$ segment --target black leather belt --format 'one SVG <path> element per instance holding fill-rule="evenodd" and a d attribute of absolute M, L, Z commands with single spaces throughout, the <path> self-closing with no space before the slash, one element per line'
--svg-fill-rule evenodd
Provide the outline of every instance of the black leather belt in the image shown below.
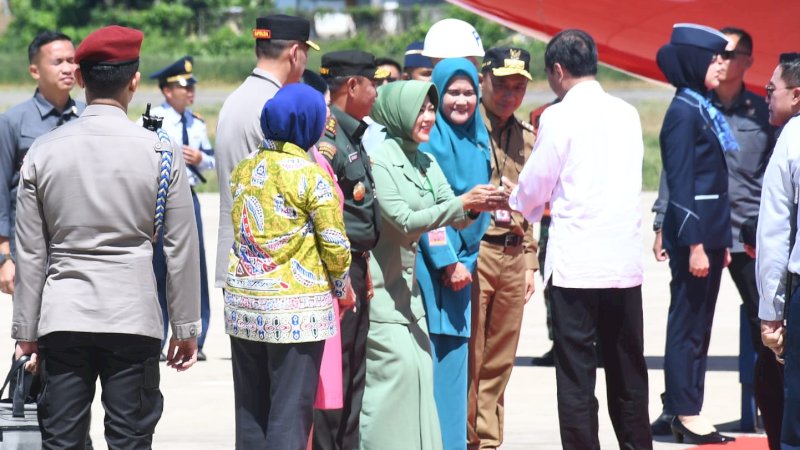
<path fill-rule="evenodd" d="M 491 235 L 484 235 L 482 238 L 483 241 L 493 244 L 497 245 L 501 245 L 505 247 L 517 247 L 523 244 L 524 237 L 512 233 L 507 234 L 495 236 Z"/>

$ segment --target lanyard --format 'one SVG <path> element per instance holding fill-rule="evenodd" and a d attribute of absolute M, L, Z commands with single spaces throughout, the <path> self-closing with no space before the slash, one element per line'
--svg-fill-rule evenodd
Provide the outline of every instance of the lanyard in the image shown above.
<path fill-rule="evenodd" d="M 268 78 L 254 72 L 250 74 L 249 75 L 249 76 L 261 79 L 266 81 L 272 84 L 279 89 L 282 87 L 274 81 Z"/>
<path fill-rule="evenodd" d="M 504 157 L 502 166 L 500 166 L 498 157 L 497 156 L 497 151 L 494 144 L 494 141 L 491 135 L 489 137 L 489 142 L 492 150 L 492 154 L 494 158 L 495 164 L 495 168 L 498 172 L 499 177 L 501 180 L 504 174 L 504 171 L 508 156 L 508 152 L 504 150 Z M 500 136 L 501 145 L 502 143 L 502 137 L 503 131 L 501 131 Z M 509 133 L 511 128 L 508 128 Z"/>

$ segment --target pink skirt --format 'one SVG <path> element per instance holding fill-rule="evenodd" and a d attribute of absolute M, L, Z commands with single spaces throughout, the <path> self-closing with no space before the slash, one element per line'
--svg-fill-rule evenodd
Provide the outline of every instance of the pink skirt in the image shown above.
<path fill-rule="evenodd" d="M 336 333 L 333 337 L 326 339 L 325 344 L 320 371 L 317 391 L 314 408 L 319 409 L 339 409 L 343 407 L 343 400 L 342 361 L 341 338 L 341 329 L 339 326 Z M 334 298 L 334 312 L 337 318 L 339 317 L 339 308 L 338 301 Z"/>

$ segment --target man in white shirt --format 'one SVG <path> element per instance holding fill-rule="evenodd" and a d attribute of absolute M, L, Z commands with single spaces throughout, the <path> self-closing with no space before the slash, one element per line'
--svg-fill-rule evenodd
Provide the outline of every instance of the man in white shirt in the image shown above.
<path fill-rule="evenodd" d="M 150 75 L 150 79 L 158 80 L 160 89 L 165 99 L 164 104 L 152 108 L 150 115 L 163 118 L 161 127 L 180 148 L 186 167 L 186 177 L 190 185 L 199 240 L 200 294 L 202 333 L 198 339 L 198 362 L 207 360 L 203 348 L 209 325 L 210 315 L 209 291 L 200 203 L 194 187 L 206 181 L 201 172 L 214 169 L 215 160 L 204 120 L 189 108 L 194 104 L 196 79 L 193 74 L 193 58 L 187 55 L 164 68 Z M 168 315 L 166 289 L 167 283 L 167 267 L 163 249 L 163 230 L 154 247 L 153 263 L 156 276 L 158 294 L 164 320 L 164 335 L 162 341 L 162 349 L 167 342 Z M 161 359 L 166 360 L 166 354 Z"/>
<path fill-rule="evenodd" d="M 800 252 L 797 245 L 790 247 L 791 219 L 796 222 L 797 194 L 800 183 L 800 91 L 800 53 L 785 53 L 780 56 L 780 61 L 766 87 L 770 124 L 783 127 L 766 170 L 763 183 L 757 231 L 756 261 L 757 285 L 760 298 L 759 312 L 763 344 L 785 358 L 784 384 L 784 409 L 781 436 L 782 448 L 800 448 L 800 372 L 798 352 L 800 348 L 800 313 L 797 309 L 800 296 L 797 276 L 800 272 Z M 787 293 L 787 276 L 789 272 L 794 275 L 790 300 L 791 310 L 785 308 Z"/>
<path fill-rule="evenodd" d="M 595 340 L 599 341 L 606 372 L 609 412 L 621 448 L 651 449 L 652 443 L 648 415 L 648 378 L 643 352 L 641 233 L 640 195 L 643 148 L 641 125 L 637 111 L 630 105 L 604 92 L 595 78 L 597 70 L 597 51 L 593 39 L 581 30 L 562 31 L 548 43 L 545 53 L 546 74 L 550 87 L 562 101 L 548 108 L 541 116 L 538 137 L 531 156 L 520 174 L 518 187 L 504 180 L 511 192 L 508 204 L 532 222 L 539 220 L 548 201 L 551 206 L 551 225 L 543 278 L 550 286 L 560 432 L 563 449 L 600 448 L 598 438 L 597 400 L 594 395 L 596 376 Z"/>

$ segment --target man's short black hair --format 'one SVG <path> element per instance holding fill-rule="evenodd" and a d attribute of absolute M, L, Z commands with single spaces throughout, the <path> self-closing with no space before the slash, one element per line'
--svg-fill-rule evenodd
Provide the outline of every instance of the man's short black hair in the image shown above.
<path fill-rule="evenodd" d="M 300 44 L 300 41 L 292 40 L 268 39 L 257 39 L 255 49 L 257 58 L 271 59 L 274 60 L 279 58 L 285 49 L 296 43 Z"/>
<path fill-rule="evenodd" d="M 81 73 L 86 87 L 86 91 L 94 98 L 114 98 L 127 86 L 134 77 L 139 67 L 139 60 L 127 63 L 115 65 L 91 63 L 92 62 L 81 62 L 80 67 Z"/>
<path fill-rule="evenodd" d="M 788 87 L 800 87 L 800 53 L 794 52 L 792 53 L 781 53 L 779 60 L 779 65 L 781 69 L 781 77 Z"/>
<path fill-rule="evenodd" d="M 546 47 L 544 59 L 545 59 L 545 66 L 548 70 L 552 70 L 555 64 L 558 63 L 575 78 L 596 75 L 598 58 L 596 45 L 592 37 L 587 33 L 581 30 L 575 29 L 568 29 L 559 33 L 550 40 Z"/>
<path fill-rule="evenodd" d="M 398 73 L 402 73 L 402 68 L 399 62 L 387 57 L 382 57 L 380 58 L 375 58 L 375 65 L 376 67 L 384 65 L 389 65 L 393 66 L 397 69 Z"/>
<path fill-rule="evenodd" d="M 41 47 L 55 41 L 59 41 L 62 40 L 71 42 L 71 38 L 65 34 L 54 30 L 48 30 L 40 33 L 32 40 L 28 47 L 28 53 L 29 63 L 33 63 L 40 51 Z"/>
<path fill-rule="evenodd" d="M 741 48 L 743 51 L 745 50 L 751 54 L 753 50 L 753 43 L 751 35 L 746 31 L 740 28 L 734 27 L 725 27 L 721 29 L 720 28 L 720 32 L 726 35 L 733 35 L 738 37 L 739 39 L 737 46 Z"/>
<path fill-rule="evenodd" d="M 333 95 L 339 91 L 341 87 L 345 85 L 349 79 L 353 77 L 349 75 L 345 76 L 331 77 L 325 78 L 326 83 L 327 82 L 330 93 Z"/>

